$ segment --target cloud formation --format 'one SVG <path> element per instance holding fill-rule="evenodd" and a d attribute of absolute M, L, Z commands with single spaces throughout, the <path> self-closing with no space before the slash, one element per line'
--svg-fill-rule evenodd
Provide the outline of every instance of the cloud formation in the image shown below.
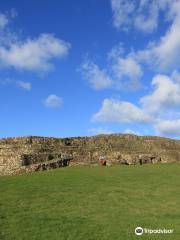
<path fill-rule="evenodd" d="M 143 74 L 143 72 L 140 65 L 136 62 L 136 60 L 129 56 L 125 57 L 119 57 L 121 56 L 115 58 L 113 63 L 112 66 L 112 70 L 114 73 L 116 83 L 120 85 L 120 87 L 124 87 L 129 89 L 134 90 L 138 89 L 140 86 L 140 80 Z"/>
<path fill-rule="evenodd" d="M 106 71 L 107 70 L 101 69 L 100 69 L 98 65 L 89 60 L 87 60 L 83 62 L 80 68 L 80 71 L 83 77 L 84 78 L 88 80 L 90 84 L 93 89 L 98 90 L 105 89 L 111 87 L 113 82 L 112 80 Z"/>
<path fill-rule="evenodd" d="M 21 81 L 17 81 L 16 83 L 19 88 L 29 91 L 31 90 L 32 86 L 30 82 Z"/>
<path fill-rule="evenodd" d="M 180 55 L 180 0 L 162 0 L 156 1 L 140 0 L 136 1 L 126 0 L 111 0 L 111 4 L 113 13 L 113 25 L 120 31 L 128 31 L 133 28 L 137 34 L 137 30 L 144 33 L 151 33 L 158 29 L 161 12 L 164 17 L 162 21 L 168 26 L 166 32 L 159 39 L 155 38 L 155 40 L 147 43 L 145 47 L 141 49 L 132 49 L 125 54 L 122 43 L 116 46 L 108 53 L 108 58 L 110 71 L 108 73 L 113 81 L 113 86 L 119 82 L 121 86 L 127 86 L 126 90 L 129 90 L 131 85 L 135 88 L 143 77 L 147 68 L 154 76 L 152 78 L 149 92 L 140 97 L 137 103 L 125 101 L 120 101 L 113 98 L 105 98 L 99 111 L 93 115 L 92 119 L 96 122 L 111 122 L 131 124 L 146 124 L 154 128 L 155 133 L 165 136 L 180 136 L 180 113 L 179 109 L 180 103 L 180 67 L 179 63 Z"/>
<path fill-rule="evenodd" d="M 50 61 L 54 58 L 61 58 L 67 55 L 70 47 L 70 44 L 65 42 L 64 41 L 54 37 L 53 35 L 49 34 L 42 34 L 36 39 L 28 39 L 24 42 L 18 42 L 14 43 L 8 47 L 0 46 L 0 61 L 1 65 L 11 67 L 18 69 L 33 71 L 46 71 L 50 70 L 53 66 L 52 62 Z"/>
<path fill-rule="evenodd" d="M 92 120 L 95 122 L 125 123 L 130 124 L 146 124 L 150 126 L 153 126 L 156 133 L 165 136 L 179 136 L 180 122 L 178 118 L 180 114 L 178 110 L 180 105 L 180 85 L 179 78 L 179 74 L 177 72 L 171 76 L 163 75 L 156 75 L 152 80 L 152 89 L 149 94 L 145 95 L 139 99 L 139 103 L 137 105 L 133 103 L 129 102 L 121 101 L 115 99 L 111 99 L 107 98 L 103 100 L 102 105 L 99 111 L 93 115 Z"/>
<path fill-rule="evenodd" d="M 54 94 L 52 94 L 48 96 L 44 101 L 44 105 L 49 108 L 58 108 L 62 106 L 63 102 L 62 98 L 61 98 Z"/>
<path fill-rule="evenodd" d="M 147 33 L 151 33 L 155 30 L 156 30 L 158 26 L 159 18 L 160 11 L 164 10 L 168 8 L 171 2 L 170 0 L 158 0 L 160 1 L 152 0 L 153 1 L 145 0 L 139 0 L 135 1 L 129 0 L 111 0 L 111 4 L 113 15 L 113 24 L 117 29 L 124 30 L 128 31 L 129 29 L 134 28 L 140 31 Z"/>
<path fill-rule="evenodd" d="M 5 14 L 1 13 L 0 14 L 0 31 L 4 30 L 4 29 L 8 24 L 9 21 L 7 16 Z"/>
<path fill-rule="evenodd" d="M 12 67 L 19 70 L 38 71 L 50 71 L 53 67 L 53 59 L 57 58 L 61 58 L 66 57 L 68 53 L 71 46 L 70 43 L 64 41 L 56 37 L 52 34 L 48 33 L 43 33 L 39 35 L 39 36 L 35 38 L 31 38 L 23 39 L 17 34 L 10 29 L 8 25 L 9 21 L 8 15 L 0 14 L 0 31 L 1 35 L 0 40 L 0 63 L 1 67 Z"/>
<path fill-rule="evenodd" d="M 140 100 L 144 108 L 148 109 L 149 112 L 159 112 L 165 110 L 163 109 L 175 108 L 179 106 L 180 106 L 180 84 L 176 82 L 171 78 L 169 76 L 163 75 L 156 75 L 153 79 L 152 81 L 153 91 L 152 93 L 146 96 L 145 96 Z"/>
<path fill-rule="evenodd" d="M 178 120 L 168 120 L 162 121 L 155 125 L 156 131 L 158 135 L 174 137 L 175 135 L 175 137 L 179 137 L 180 135 L 180 119 L 176 119 Z"/>
<path fill-rule="evenodd" d="M 104 99 L 102 106 L 98 113 L 97 113 L 93 116 L 92 120 L 96 122 L 109 122 L 128 123 L 135 123 L 133 122 L 140 123 L 148 123 L 152 122 L 152 118 L 143 110 L 137 106 L 129 102 L 120 101 L 113 99 Z"/>
<path fill-rule="evenodd" d="M 107 54 L 107 65 L 108 67 L 104 69 L 101 69 L 98 65 L 91 61 L 92 60 L 87 59 L 81 64 L 80 69 L 83 78 L 87 80 L 92 88 L 96 90 L 100 90 L 109 88 L 110 89 L 115 89 L 119 90 L 122 89 L 135 90 L 139 89 L 141 84 L 140 80 L 143 74 L 143 72 L 140 65 L 136 60 L 137 59 L 130 57 L 132 56 L 123 57 L 122 54 L 123 50 L 115 47 Z"/>

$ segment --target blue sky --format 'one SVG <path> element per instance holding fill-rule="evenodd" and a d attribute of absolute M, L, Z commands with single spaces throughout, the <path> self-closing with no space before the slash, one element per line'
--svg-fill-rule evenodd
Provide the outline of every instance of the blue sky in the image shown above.
<path fill-rule="evenodd" d="M 157 135 L 171 137 L 180 139 L 180 67 L 179 63 L 180 55 L 180 0 L 161 0 L 157 1 L 141 0 L 136 1 L 128 0 L 87 0 L 67 1 L 33 0 L 29 1 L 17 0 L 5 0 L 0 2 L 0 106 L 1 112 L 0 137 L 31 135 L 53 136 L 60 137 L 93 135 L 103 133 L 132 133 L 140 135 Z"/>

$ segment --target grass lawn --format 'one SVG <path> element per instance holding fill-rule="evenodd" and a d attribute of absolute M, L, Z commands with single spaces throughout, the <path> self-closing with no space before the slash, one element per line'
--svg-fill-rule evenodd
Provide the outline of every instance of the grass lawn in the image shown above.
<path fill-rule="evenodd" d="M 44 240 L 48 239 L 59 240 L 113 240 L 152 239 L 180 239 L 180 164 L 176 164 L 163 164 L 136 166 L 93 167 L 70 167 L 49 171 L 26 174 L 18 176 L 14 176 L 0 177 L 0 240 Z M 154 229 L 161 228 L 174 229 L 174 234 L 145 234 L 142 236 L 135 236 L 134 229 L 138 226 Z"/>

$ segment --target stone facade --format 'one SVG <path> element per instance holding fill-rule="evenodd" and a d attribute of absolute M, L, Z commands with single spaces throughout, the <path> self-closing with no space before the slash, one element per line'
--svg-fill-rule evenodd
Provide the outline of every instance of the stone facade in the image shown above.
<path fill-rule="evenodd" d="M 25 172 L 37 171 L 57 168 L 58 167 L 62 167 L 66 165 L 74 165 L 81 164 L 85 165 L 94 164 L 98 164 L 99 159 L 102 157 L 106 160 L 107 165 L 118 164 L 124 164 L 128 165 L 163 162 L 171 162 L 180 161 L 180 141 L 158 137 L 149 137 L 145 136 L 143 137 L 126 134 L 113 134 L 109 135 L 100 135 L 92 137 L 59 138 L 35 137 L 30 136 L 26 137 L 9 138 L 0 140 L 0 175 L 10 175 Z"/>

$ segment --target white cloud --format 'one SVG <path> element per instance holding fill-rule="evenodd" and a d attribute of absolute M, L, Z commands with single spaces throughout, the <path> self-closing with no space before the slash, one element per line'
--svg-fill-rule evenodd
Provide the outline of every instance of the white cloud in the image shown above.
<path fill-rule="evenodd" d="M 151 32 L 155 29 L 153 28 L 157 28 L 157 23 L 156 19 L 152 18 L 150 18 L 145 21 L 144 16 L 142 15 L 138 16 L 137 16 L 135 20 L 135 24 L 136 28 L 137 28 L 142 31 L 145 32 Z"/>
<path fill-rule="evenodd" d="M 162 70 L 166 71 L 171 70 L 175 67 L 179 67 L 180 49 L 180 15 L 174 22 L 167 33 L 161 39 L 159 43 L 154 46 L 151 50 L 155 58 L 156 56 L 157 61 L 155 62 L 156 66 L 158 66 L 160 70 Z M 180 10 L 180 5 L 179 7 L 179 12 Z"/>
<path fill-rule="evenodd" d="M 151 93 L 140 98 L 138 106 L 130 102 L 126 102 L 113 99 L 104 99 L 101 107 L 99 111 L 93 115 L 92 120 L 95 122 L 109 122 L 114 123 L 141 124 L 146 124 L 153 128 L 159 135 L 166 136 L 180 136 L 180 122 L 179 118 L 180 114 L 179 110 L 180 102 L 180 91 L 179 72 L 175 71 L 171 76 L 161 75 L 157 75 L 152 79 L 152 83 L 153 89 Z M 173 120 L 177 118 L 179 120 Z"/>
<path fill-rule="evenodd" d="M 163 12 L 164 18 L 160 20 L 170 24 L 170 26 L 164 35 L 160 39 L 153 42 L 149 42 L 144 49 L 137 51 L 132 51 L 124 57 L 124 48 L 121 43 L 113 48 L 108 54 L 108 60 L 112 61 L 107 63 L 107 67 L 101 70 L 98 66 L 94 64 L 94 71 L 89 71 L 91 74 L 85 76 L 91 83 L 95 89 L 111 88 L 120 89 L 137 90 L 141 86 L 140 81 L 143 74 L 143 66 L 147 63 L 151 70 L 155 70 L 153 71 L 164 74 L 169 74 L 176 69 L 180 70 L 179 62 L 180 56 L 180 0 L 161 0 L 157 1 L 141 0 L 134 1 L 128 0 L 111 0 L 111 2 L 113 13 L 114 24 L 118 29 L 125 28 L 127 29 L 132 27 L 147 32 L 151 32 L 157 28 L 159 23 L 159 17 L 160 12 Z M 93 72 L 101 72 L 103 77 L 97 78 L 97 75 Z M 106 79 L 108 81 L 102 81 L 102 79 Z"/>
<path fill-rule="evenodd" d="M 128 30 L 132 28 L 139 30 L 143 32 L 151 33 L 158 28 L 159 24 L 159 18 L 160 12 L 163 12 L 164 16 L 163 19 L 161 16 L 161 21 L 167 22 L 171 24 L 168 30 L 165 35 L 161 37 L 160 41 L 155 41 L 147 46 L 144 50 L 139 51 L 136 57 L 137 58 L 144 63 L 145 60 L 156 71 L 160 70 L 166 73 L 168 73 L 175 68 L 179 69 L 180 47 L 180 0 L 151 0 L 153 1 L 145 0 L 139 0 L 135 1 L 129 0 L 111 0 L 111 3 L 113 15 L 113 21 L 114 25 L 117 29 L 124 30 Z"/>
<path fill-rule="evenodd" d="M 154 86 L 154 91 L 149 95 L 145 96 L 140 100 L 143 106 L 143 108 L 148 109 L 149 112 L 159 112 L 165 110 L 163 109 L 171 108 L 175 108 L 179 106 L 180 104 L 180 84 L 179 84 L 175 82 L 169 77 L 165 75 L 157 75 L 153 78 L 152 82 L 153 88 Z"/>
<path fill-rule="evenodd" d="M 122 30 L 128 30 L 133 27 L 143 32 L 151 33 L 152 32 L 157 29 L 159 16 L 160 11 L 163 10 L 169 6 L 170 2 L 169 0 L 158 0 L 160 1 L 154 0 L 150 1 L 144 0 L 139 0 L 135 1 L 129 0 L 111 0 L 111 4 L 113 15 L 113 23 L 116 28 Z"/>
<path fill-rule="evenodd" d="M 93 121 L 104 122 L 112 122 L 127 123 L 131 123 L 135 122 L 140 123 L 148 123 L 153 121 L 152 117 L 150 116 L 144 111 L 135 105 L 129 102 L 120 101 L 112 99 L 104 99 L 101 109 L 95 114 L 94 115 L 92 119 Z"/>
<path fill-rule="evenodd" d="M 108 88 L 117 89 L 136 90 L 140 88 L 141 84 L 140 85 L 140 80 L 143 74 L 141 67 L 135 59 L 130 56 L 124 57 L 124 58 L 119 55 L 121 55 L 123 50 L 120 46 L 116 46 L 109 52 L 107 58 L 108 62 L 107 63 L 108 67 L 106 69 L 102 69 L 96 64 L 91 61 L 86 59 L 82 64 L 80 68 L 80 71 L 84 79 L 88 80 L 92 88 L 96 90 L 100 90 Z"/>
<path fill-rule="evenodd" d="M 124 53 L 124 49 L 123 44 L 121 41 L 120 43 L 116 45 L 108 52 L 107 57 L 109 60 L 115 60 L 122 56 Z"/>
<path fill-rule="evenodd" d="M 18 81 L 16 83 L 18 87 L 22 88 L 22 89 L 30 91 L 32 87 L 32 86 L 30 82 Z"/>
<path fill-rule="evenodd" d="M 160 7 L 157 2 L 158 1 L 151 1 L 151 3 L 148 1 L 140 1 L 139 10 L 138 8 L 137 13 L 134 19 L 134 26 L 139 30 L 143 32 L 145 32 L 150 33 L 157 29 L 158 24 L 158 20 Z"/>
<path fill-rule="evenodd" d="M 125 58 L 119 57 L 115 59 L 115 63 L 112 66 L 112 68 L 116 78 L 117 78 L 119 82 L 120 79 L 120 84 L 127 88 L 134 89 L 134 90 L 139 88 L 140 84 L 140 80 L 143 74 L 141 67 L 132 57 L 129 56 Z"/>
<path fill-rule="evenodd" d="M 12 67 L 16 69 L 22 70 L 35 71 L 50 71 L 53 67 L 53 60 L 56 58 L 61 58 L 65 57 L 68 53 L 71 46 L 70 43 L 64 41 L 54 36 L 53 34 L 45 33 L 40 34 L 38 37 L 34 38 L 29 37 L 25 39 L 21 37 L 17 30 L 16 33 L 11 27 L 12 19 L 17 15 L 16 11 L 12 10 L 5 14 L 0 13 L 0 63 L 1 67 Z"/>
<path fill-rule="evenodd" d="M 152 87 L 151 91 L 139 99 L 139 105 L 132 102 L 128 102 L 105 98 L 99 111 L 93 115 L 92 120 L 96 122 L 111 122 L 132 124 L 135 123 L 147 124 L 161 135 L 172 136 L 180 136 L 179 129 L 180 122 L 179 118 L 180 96 L 180 67 L 179 63 L 180 55 L 180 0 L 161 0 L 157 1 L 141 0 L 134 1 L 128 0 L 111 0 L 113 15 L 113 20 L 114 26 L 120 30 L 128 30 L 132 28 L 137 29 L 143 32 L 151 33 L 159 27 L 159 20 L 168 26 L 167 30 L 163 36 L 158 40 L 154 40 L 153 42 L 149 42 L 145 48 L 141 50 L 132 50 L 126 55 L 121 43 L 113 48 L 108 55 L 109 64 L 107 66 L 108 73 L 111 78 L 113 83 L 111 87 L 114 88 L 119 83 L 129 89 L 129 85 L 133 82 L 137 84 L 142 77 L 143 73 L 143 68 L 148 66 L 150 70 L 156 72 L 151 83 Z"/>
<path fill-rule="evenodd" d="M 12 44 L 9 48 L 2 46 L 0 46 L 0 62 L 5 66 L 10 66 L 15 68 L 18 69 L 34 71 L 46 71 L 51 69 L 53 65 L 50 61 L 54 58 L 61 58 L 67 55 L 68 52 L 70 47 L 70 44 L 59 39 L 50 34 L 42 34 L 36 39 L 28 39 L 24 42 L 17 42 Z"/>
<path fill-rule="evenodd" d="M 138 61 L 142 63 L 147 63 L 150 67 L 152 69 L 157 72 L 165 73 L 169 73 L 175 69 L 180 69 L 179 65 L 180 51 L 180 0 L 175 1 L 175 0 L 170 1 L 168 0 L 159 0 L 161 1 L 157 1 L 159 9 L 160 11 L 160 9 L 167 10 L 163 12 L 165 16 L 164 18 L 170 25 L 166 32 L 165 33 L 159 40 L 155 40 L 154 42 L 149 42 L 146 48 L 139 50 L 132 54 L 133 57 Z"/>
<path fill-rule="evenodd" d="M 135 1 L 127 0 L 111 0 L 112 7 L 113 13 L 114 25 L 119 29 L 127 29 L 134 28 L 140 30 L 144 32 L 152 32 L 159 27 L 159 19 L 163 22 L 170 24 L 167 31 L 165 33 L 160 39 L 153 42 L 149 42 L 146 48 L 138 51 L 131 55 L 135 59 L 142 63 L 146 63 L 157 72 L 169 73 L 174 70 L 174 68 L 180 69 L 179 65 L 180 53 L 180 0 L 160 0 L 158 1 L 154 0 L 150 1 L 146 0 L 139 0 Z M 163 11 L 164 17 L 159 18 L 160 13 Z"/>
<path fill-rule="evenodd" d="M 80 68 L 80 72 L 81 72 L 83 77 L 88 80 L 91 85 L 93 89 L 97 90 L 104 89 L 111 87 L 111 86 L 113 82 L 107 73 L 106 70 L 102 69 L 100 69 L 97 65 L 90 61 L 86 60 L 81 66 Z"/>
<path fill-rule="evenodd" d="M 180 119 L 176 119 L 178 120 L 165 120 L 160 122 L 155 126 L 157 134 L 164 136 L 179 137 L 180 135 Z"/>
<path fill-rule="evenodd" d="M 17 14 L 15 10 L 11 9 L 11 10 L 5 13 L 1 13 L 0 11 L 0 47 L 7 47 L 11 45 L 14 42 L 18 41 L 18 33 L 13 31 L 15 30 L 11 28 L 12 19 L 15 18 Z"/>
<path fill-rule="evenodd" d="M 126 29 L 131 22 L 130 16 L 133 12 L 135 8 L 135 3 L 129 0 L 111 0 L 111 5 L 113 13 L 113 22 L 115 27 L 117 28 L 121 28 Z"/>
<path fill-rule="evenodd" d="M 1 13 L 0 14 L 0 31 L 4 30 L 4 29 L 8 24 L 9 21 L 7 16 L 5 14 Z"/>
<path fill-rule="evenodd" d="M 62 98 L 61 98 L 54 94 L 52 94 L 48 96 L 44 101 L 44 105 L 49 108 L 57 108 L 61 107 L 63 102 Z"/>

